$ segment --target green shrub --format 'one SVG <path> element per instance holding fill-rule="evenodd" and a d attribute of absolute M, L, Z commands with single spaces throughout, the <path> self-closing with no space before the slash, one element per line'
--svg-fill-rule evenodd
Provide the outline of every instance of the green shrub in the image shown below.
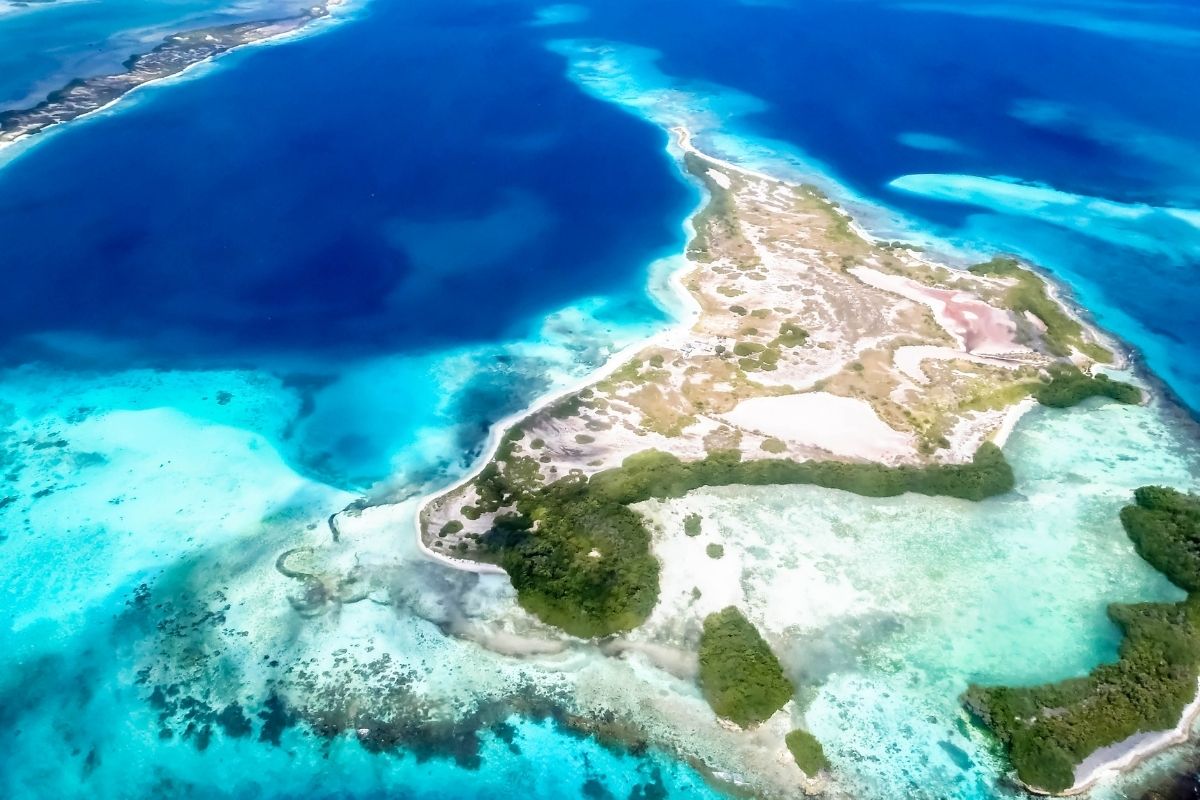
<path fill-rule="evenodd" d="M 778 660 L 758 631 L 735 607 L 730 607 L 707 617 L 704 621 L 699 653 L 699 680 L 702 693 L 716 714 L 743 727 L 753 726 L 769 718 L 791 698 L 795 688 L 784 673 Z"/>
<path fill-rule="evenodd" d="M 811 462 L 771 459 L 742 462 L 738 450 L 717 451 L 698 461 L 683 462 L 671 454 L 650 450 L 628 456 L 621 466 L 586 477 L 576 474 L 536 489 L 507 479 L 504 473 L 490 478 L 498 507 L 513 505 L 536 529 L 513 530 L 511 525 L 495 525 L 484 539 L 482 556 L 499 564 L 508 572 L 522 606 L 546 622 L 581 637 L 603 636 L 637 627 L 649 615 L 658 597 L 659 564 L 650 551 L 650 536 L 638 514 L 627 507 L 644 500 L 677 498 L 703 486 L 805 484 L 836 488 L 871 497 L 895 496 L 907 492 L 978 500 L 1011 490 L 1013 475 L 999 448 L 985 443 L 970 464 L 893 467 L 867 463 Z"/>
<path fill-rule="evenodd" d="M 772 345 L 778 347 L 797 347 L 801 346 L 806 342 L 809 335 L 807 331 L 794 322 L 783 322 L 780 327 L 779 334 L 775 340 L 773 340 Z"/>
<path fill-rule="evenodd" d="M 440 536 L 452 535 L 462 531 L 464 526 L 461 521 L 453 520 L 444 524 L 439 531 Z"/>
<path fill-rule="evenodd" d="M 684 531 L 687 536 L 692 537 L 696 537 L 701 533 L 702 517 L 697 513 L 687 514 L 684 520 Z"/>
<path fill-rule="evenodd" d="M 1173 728 L 1195 694 L 1200 668 L 1200 553 L 1200 498 L 1160 487 L 1143 487 L 1135 492 L 1135 504 L 1122 510 L 1121 519 L 1139 554 L 1178 585 L 1192 593 L 1181 603 L 1114 604 L 1108 608 L 1109 617 L 1124 633 L 1116 663 L 1101 665 L 1085 676 L 1035 687 L 970 687 L 964 698 L 966 705 L 988 725 L 1005 746 L 1020 779 L 1031 786 L 1057 793 L 1073 785 L 1075 766 L 1098 749 L 1121 741 L 1137 733 Z"/>
<path fill-rule="evenodd" d="M 823 770 L 828 768 L 829 764 L 820 742 L 808 731 L 797 729 L 789 733 L 785 738 L 786 745 L 793 756 L 797 764 L 808 776 L 813 777 Z"/>
<path fill-rule="evenodd" d="M 1142 393 L 1138 388 L 1126 383 L 1111 380 L 1107 375 L 1101 374 L 1094 376 L 1086 375 L 1072 365 L 1057 365 L 1051 372 L 1050 380 L 1038 386 L 1032 393 L 1041 405 L 1058 408 L 1072 407 L 1091 397 L 1107 397 L 1124 404 L 1139 404 L 1142 399 Z"/>
<path fill-rule="evenodd" d="M 1200 592 L 1200 499 L 1195 495 L 1182 493 L 1166 487 L 1146 486 L 1135 491 L 1135 504 L 1125 507 L 1121 513 L 1121 520 L 1139 555 L 1179 587 L 1189 592 Z"/>
<path fill-rule="evenodd" d="M 724 555 L 724 546 L 718 543 L 709 543 L 706 548 L 706 554 L 713 559 L 721 559 Z"/>
<path fill-rule="evenodd" d="M 734 347 L 734 353 L 739 356 L 747 356 L 761 352 L 766 349 L 764 345 L 752 342 L 737 342 Z"/>

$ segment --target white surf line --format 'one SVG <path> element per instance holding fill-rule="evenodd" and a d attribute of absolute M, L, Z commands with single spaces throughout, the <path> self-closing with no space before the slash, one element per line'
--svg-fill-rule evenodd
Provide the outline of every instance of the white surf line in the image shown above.
<path fill-rule="evenodd" d="M 181 83 L 194 77 L 187 73 L 215 64 L 223 57 L 256 46 L 280 43 L 291 38 L 299 39 L 320 32 L 320 25 L 340 24 L 352 18 L 334 13 L 334 9 L 349 10 L 352 0 L 328 0 L 324 5 L 326 13 L 294 28 L 235 46 L 192 63 L 177 72 L 139 84 L 103 105 L 71 119 L 60 121 L 34 131 L 0 143 L 0 170 L 12 159 L 5 157 L 4 150 L 24 143 L 29 151 L 32 147 L 76 122 L 82 121 L 111 110 L 128 98 L 147 88 L 165 86 L 177 81 Z M 170 36 L 189 32 L 182 30 L 164 35 L 164 40 Z M 246 24 L 253 24 L 254 20 L 248 20 Z M 13 158 L 21 153 L 10 154 Z"/>

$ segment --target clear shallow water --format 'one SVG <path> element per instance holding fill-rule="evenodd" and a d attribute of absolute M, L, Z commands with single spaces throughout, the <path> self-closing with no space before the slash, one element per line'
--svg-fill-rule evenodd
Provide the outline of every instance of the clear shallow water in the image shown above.
<path fill-rule="evenodd" d="M 711 729 L 693 687 L 645 667 L 580 651 L 563 658 L 502 658 L 476 645 L 475 624 L 530 634 L 503 582 L 448 576 L 414 554 L 410 503 L 344 523 L 343 541 L 332 543 L 324 520 L 366 489 L 405 498 L 460 471 L 480 446 L 488 424 L 666 320 L 646 294 L 647 263 L 681 246 L 680 222 L 695 200 L 662 152 L 666 134 L 636 117 L 697 128 L 705 145 L 755 166 L 842 180 L 844 192 L 905 211 L 907 229 L 1029 253 L 1063 276 L 1101 320 L 1136 344 L 1181 396 L 1192 397 L 1194 252 L 1186 218 L 1118 219 L 1113 207 L 1075 201 L 1032 220 L 1022 190 L 980 192 L 962 176 L 1008 175 L 1109 202 L 1187 208 L 1197 194 L 1187 149 L 1198 131 L 1195 98 L 1165 77 L 1194 69 L 1193 19 L 1185 7 L 1071 4 L 1031 25 L 1026 4 L 975 6 L 969 15 L 907 4 L 691 5 L 576 4 L 370 5 L 360 19 L 304 40 L 235 54 L 188 80 L 146 91 L 118 112 L 59 131 L 0 169 L 0 240 L 7 284 L 0 303 L 6 370 L 0 378 L 5 441 L 3 658 L 4 724 L 17 742 L 0 772 L 8 796 L 370 796 L 465 797 L 529 786 L 540 796 L 709 796 L 697 774 L 659 754 L 613 752 L 517 714 L 514 731 L 485 724 L 476 744 L 411 732 L 392 757 L 369 754 L 350 735 L 326 741 L 285 724 L 272 745 L 270 692 L 303 698 L 284 673 L 319 664 L 333 685 L 352 668 L 386 650 L 448 717 L 491 704 L 517 707 L 531 681 L 570 706 L 627 696 L 662 737 Z M 1152 412 L 1038 417 L 1010 445 L 1023 495 L 981 509 L 912 499 L 874 504 L 807 492 L 773 494 L 763 509 L 737 496 L 695 497 L 737 520 L 755 520 L 761 541 L 744 599 L 789 648 L 788 666 L 813 685 L 796 712 L 827 742 L 854 796 L 994 797 L 997 768 L 978 733 L 964 726 L 956 699 L 968 680 L 1046 680 L 1081 672 L 1113 653 L 1116 635 L 1100 614 L 1105 602 L 1174 596 L 1131 552 L 1113 516 L 1133 486 L 1152 480 L 1195 486 L 1191 428 Z M 280 552 L 309 544 L 330 576 L 366 570 L 371 598 L 302 618 L 291 606 L 305 594 L 272 566 Z M 242 738 L 213 723 L 204 751 L 178 704 L 154 705 L 154 687 L 206 704 L 240 702 L 254 721 Z M 686 649 L 689 613 L 664 598 L 662 640 Z M 801 602 L 772 591 L 776 561 L 800 573 Z M 1043 588 L 1028 592 L 1026 561 L 1038 563 Z M 1050 64 L 1012 59 L 1012 52 L 1049 52 Z M 888 184 L 925 173 L 918 194 Z M 724 742 L 695 744 L 718 756 Z"/>
<path fill-rule="evenodd" d="M 979 503 L 912 497 L 876 500 L 806 487 L 701 490 L 680 501 L 644 504 L 644 511 L 664 529 L 657 546 L 664 557 L 664 601 L 648 625 L 669 630 L 678 619 L 738 604 L 772 635 L 788 670 L 802 688 L 795 716 L 820 738 L 839 768 L 839 784 L 852 797 L 986 798 L 1006 795 L 996 785 L 1003 772 L 985 735 L 970 722 L 958 699 L 969 683 L 1033 684 L 1083 674 L 1097 663 L 1115 658 L 1119 635 L 1104 615 L 1109 602 L 1182 600 L 1183 594 L 1136 556 L 1117 518 L 1131 487 L 1154 481 L 1194 486 L 1200 465 L 1195 445 L 1171 432 L 1177 422 L 1158 410 L 1092 406 L 1084 413 L 1035 412 L 1021 424 L 1006 450 L 1017 471 L 1018 489 L 1009 496 Z M 681 520 L 690 512 L 704 517 L 702 537 L 685 536 Z M 711 541 L 723 544 L 725 556 L 713 566 L 704 551 Z"/>

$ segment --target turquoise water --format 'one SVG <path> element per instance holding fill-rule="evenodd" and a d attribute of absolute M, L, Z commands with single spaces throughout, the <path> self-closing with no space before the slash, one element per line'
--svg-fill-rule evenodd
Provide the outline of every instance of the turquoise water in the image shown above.
<path fill-rule="evenodd" d="M 1135 556 L 1117 518 L 1131 487 L 1154 481 L 1194 486 L 1200 467 L 1199 453 L 1190 439 L 1171 432 L 1179 422 L 1161 409 L 1129 409 L 1111 405 L 1088 407 L 1084 413 L 1034 412 L 1018 428 L 1006 451 L 1016 469 L 1018 489 L 1009 496 L 979 503 L 910 497 L 880 501 L 804 487 L 701 490 L 680 501 L 644 504 L 664 531 L 655 547 L 665 556 L 663 602 L 650 619 L 647 636 L 665 636 L 678 620 L 736 603 L 758 620 L 777 645 L 787 669 L 802 689 L 792 717 L 817 734 L 838 767 L 837 784 L 853 797 L 995 798 L 1003 771 L 985 734 L 971 723 L 957 700 L 969 682 L 1031 684 L 1083 674 L 1094 664 L 1114 658 L 1120 637 L 1104 616 L 1108 602 L 1182 599 L 1183 593 Z M 682 532 L 682 519 L 692 512 L 703 516 L 705 535 L 695 540 Z M 708 567 L 705 545 L 721 542 L 726 556 Z M 691 601 L 694 585 L 703 592 L 699 601 Z"/>
<path fill-rule="evenodd" d="M 314 37 L 243 51 L 24 149 L 0 171 L 0 234 L 5 272 L 0 406 L 5 484 L 0 493 L 0 709 L 9 743 L 0 765 L 0 793 L 13 797 L 484 797 L 717 797 L 692 766 L 702 762 L 731 782 L 795 778 L 779 745 L 783 728 L 804 723 L 825 742 L 835 766 L 832 797 L 1004 797 L 1001 763 L 957 703 L 968 681 L 1041 682 L 1081 673 L 1116 653 L 1106 603 L 1173 598 L 1179 594 L 1134 555 L 1115 518 L 1133 487 L 1150 481 L 1197 487 L 1196 429 L 1162 398 L 1151 408 L 1098 407 L 1030 416 L 1008 444 L 1019 491 L 979 506 L 922 498 L 873 501 L 809 489 L 711 491 L 646 510 L 662 522 L 663 602 L 624 657 L 560 640 L 520 612 L 504 579 L 450 573 L 415 552 L 414 498 L 458 476 L 480 452 L 489 425 L 552 387 L 566 385 L 670 319 L 662 284 L 695 197 L 665 153 L 666 126 L 688 124 L 703 147 L 753 167 L 824 183 L 878 229 L 1029 253 L 1060 275 L 1100 320 L 1129 339 L 1184 400 L 1194 398 L 1193 188 L 1186 145 L 1198 118 L 1193 97 L 1165 79 L 1194 63 L 1193 16 L 1114 5 L 1067 4 L 1031 23 L 1025 4 L 979 5 L 971 15 L 911 4 L 661 4 L 375 3 Z M 7 12 L 0 21 L 0 101 L 121 56 L 131 33 L 255 11 L 200 4 L 78 4 Z M 717 726 L 684 669 L 701 613 L 731 602 L 747 607 L 804 690 L 764 737 L 741 737 Z M 689 508 L 709 516 L 728 556 L 714 563 L 678 527 Z M 1036 77 L 1008 56 L 1014 47 L 1061 47 L 1062 60 Z M 1128 78 L 1085 81 L 1079 54 L 1099 45 Z M 578 718 L 629 722 L 609 747 L 570 728 Z M 975 106 L 935 88 L 951 63 Z M 387 503 L 365 511 L 329 516 L 364 498 Z"/>

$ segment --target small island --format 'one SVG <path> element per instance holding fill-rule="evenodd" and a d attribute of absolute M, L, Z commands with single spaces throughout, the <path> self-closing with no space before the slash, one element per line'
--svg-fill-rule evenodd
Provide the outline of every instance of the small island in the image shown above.
<path fill-rule="evenodd" d="M 759 632 L 736 607 L 730 607 L 705 618 L 699 651 L 699 682 L 705 698 L 718 716 L 743 727 L 751 727 L 768 719 L 790 700 L 794 691 L 793 683 L 787 678 L 779 661 Z"/>

